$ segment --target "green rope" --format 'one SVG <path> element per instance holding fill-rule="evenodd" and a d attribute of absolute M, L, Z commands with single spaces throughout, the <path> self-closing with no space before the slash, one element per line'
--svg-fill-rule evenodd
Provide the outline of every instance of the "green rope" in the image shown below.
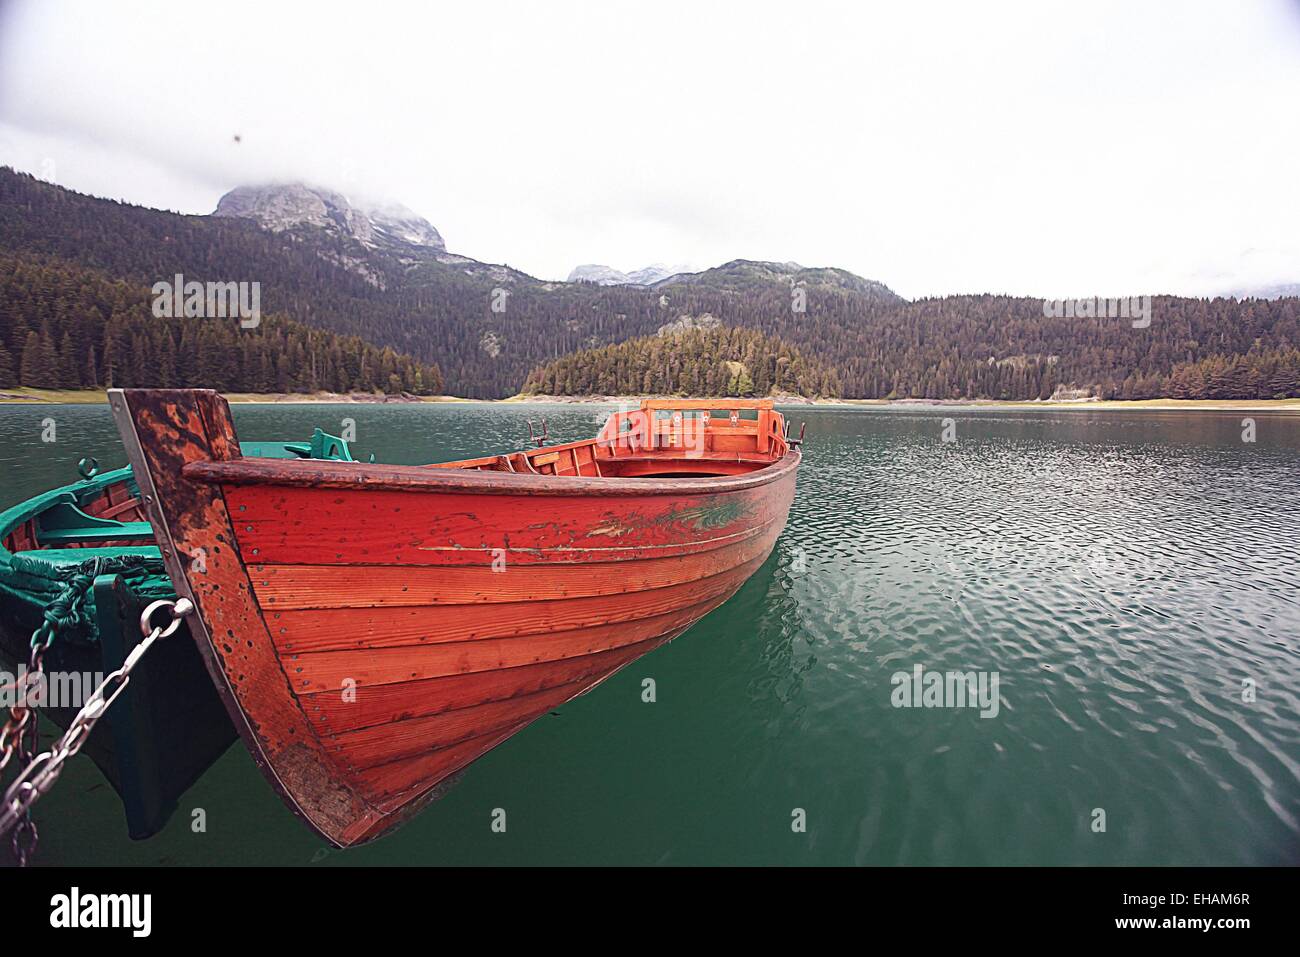
<path fill-rule="evenodd" d="M 164 574 L 162 559 L 139 555 L 121 555 L 117 556 L 97 556 L 74 565 L 60 566 L 55 573 L 59 583 L 59 592 L 47 604 L 43 613 L 44 622 L 32 636 L 32 645 L 36 646 L 52 639 L 56 634 L 92 624 L 93 617 L 86 607 L 86 598 L 96 577 L 105 574 L 118 574 L 129 580 L 144 580 Z"/>

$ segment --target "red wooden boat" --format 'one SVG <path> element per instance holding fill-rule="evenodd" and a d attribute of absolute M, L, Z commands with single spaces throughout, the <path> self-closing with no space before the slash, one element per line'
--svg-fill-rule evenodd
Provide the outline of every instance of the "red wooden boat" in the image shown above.
<path fill-rule="evenodd" d="M 595 439 L 428 466 L 243 457 L 226 402 L 216 392 L 197 390 L 111 390 L 109 399 L 175 592 L 195 603 L 190 629 L 236 727 L 267 777 L 293 809 L 330 842 L 345 847 L 384 834 L 438 794 L 449 777 L 527 724 L 682 632 L 733 594 L 768 556 L 787 519 L 801 455 L 770 400 L 650 401 L 612 415 Z"/>

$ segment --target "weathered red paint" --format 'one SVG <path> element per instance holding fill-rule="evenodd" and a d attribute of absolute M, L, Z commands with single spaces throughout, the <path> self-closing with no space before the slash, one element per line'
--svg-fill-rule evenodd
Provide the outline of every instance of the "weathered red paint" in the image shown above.
<path fill-rule="evenodd" d="M 794 492 L 799 453 L 785 442 L 783 418 L 766 402 L 655 403 L 613 417 L 596 439 L 420 468 L 325 461 L 242 459 L 225 400 L 205 391 L 130 390 L 111 394 L 133 463 L 148 474 L 140 489 L 179 593 L 192 596 L 204 623 L 194 634 L 249 748 L 290 805 L 327 839 L 342 847 L 379 836 L 428 802 L 452 774 L 518 730 L 684 630 L 728 598 L 766 559 L 783 527 Z M 207 558 L 202 573 L 187 558 L 200 549 Z"/>

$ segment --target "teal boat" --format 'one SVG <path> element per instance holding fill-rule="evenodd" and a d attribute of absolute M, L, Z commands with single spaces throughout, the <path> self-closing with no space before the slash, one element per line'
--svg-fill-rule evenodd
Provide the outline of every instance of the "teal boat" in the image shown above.
<path fill-rule="evenodd" d="M 56 682 L 93 691 L 92 677 L 117 671 L 142 638 L 140 616 L 154 600 L 176 599 L 130 466 L 101 473 L 93 459 L 80 462 L 81 480 L 36 496 L 0 514 L 0 664 L 12 678 L 31 666 L 35 649 L 47 679 L 46 695 L 56 697 Z M 86 740 L 80 752 L 90 757 L 121 798 L 130 837 L 149 838 L 165 825 L 180 798 L 238 737 L 183 620 L 175 639 L 158 642 L 133 670 L 128 684 Z M 243 456 L 353 461 L 347 442 L 317 429 L 309 442 L 241 442 Z M 18 734 L 5 734 L 0 751 L 12 770 L 37 751 L 30 720 Z M 75 718 L 81 702 L 52 701 L 31 711 L 44 732 L 54 731 L 44 719 L 63 729 Z M 7 699 L 0 711 L 0 726 L 14 727 Z"/>

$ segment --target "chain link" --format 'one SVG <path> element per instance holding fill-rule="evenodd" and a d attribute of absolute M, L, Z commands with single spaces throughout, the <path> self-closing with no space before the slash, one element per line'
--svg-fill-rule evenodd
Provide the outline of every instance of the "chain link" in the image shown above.
<path fill-rule="evenodd" d="M 37 736 L 35 713 L 31 708 L 14 708 L 0 738 L 6 749 L 0 762 L 2 768 L 13 752 L 23 757 L 23 768 L 5 791 L 0 807 L 0 836 L 13 832 L 12 847 L 20 866 L 25 865 L 36 845 L 38 834 L 30 813 L 32 806 L 51 789 L 62 773 L 66 761 L 78 753 L 99 721 L 127 686 L 133 670 L 154 643 L 175 633 L 184 617 L 192 613 L 194 605 L 184 597 L 174 602 L 164 599 L 152 602 L 141 614 L 140 625 L 144 639 L 133 648 L 119 668 L 105 677 L 70 723 L 62 736 L 45 752 L 36 754 Z M 53 638 L 53 630 L 43 637 L 44 625 L 33 637 L 31 674 L 38 673 L 42 666 L 42 658 Z M 164 607 L 170 611 L 171 619 L 164 625 L 152 625 L 153 616 Z M 11 737 L 10 728 L 19 710 L 23 712 Z"/>
<path fill-rule="evenodd" d="M 14 750 L 20 757 L 23 767 L 29 766 L 36 759 L 39 742 L 39 713 L 29 705 L 23 707 L 17 738 L 17 746 Z M 44 677 L 43 657 L 53 642 L 55 631 L 51 623 L 47 622 L 33 634 L 28 671 L 23 690 L 25 695 L 32 685 L 38 685 Z M 20 867 L 25 867 L 39 840 L 38 827 L 27 809 L 13 832 L 11 846 L 15 857 Z"/>
<path fill-rule="evenodd" d="M 38 717 L 36 710 L 19 703 L 29 700 L 31 688 L 43 680 L 43 657 L 53 642 L 56 630 L 51 622 L 45 621 L 33 634 L 27 672 L 15 682 L 11 689 L 6 689 L 6 693 L 12 692 L 14 696 L 9 716 L 0 730 L 0 771 L 6 766 L 15 754 L 30 760 L 35 743 L 24 744 L 38 737 L 37 721 Z"/>

